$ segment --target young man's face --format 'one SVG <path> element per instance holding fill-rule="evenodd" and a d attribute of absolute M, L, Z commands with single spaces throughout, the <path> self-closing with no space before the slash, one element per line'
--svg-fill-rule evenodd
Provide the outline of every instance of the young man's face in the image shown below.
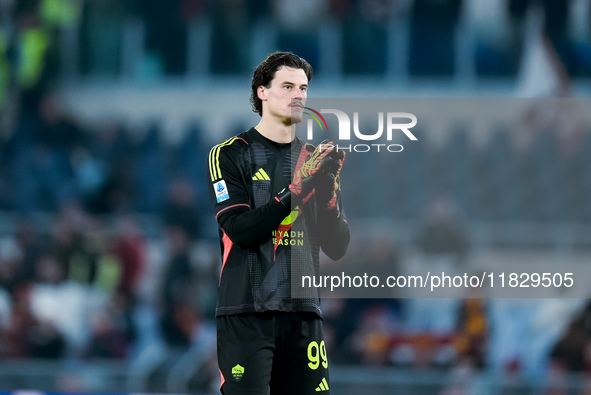
<path fill-rule="evenodd" d="M 308 80 L 304 70 L 291 68 L 282 65 L 276 72 L 274 78 L 267 87 L 260 86 L 258 91 L 259 97 L 263 102 L 263 117 L 271 117 L 280 119 L 282 123 L 287 125 L 301 122 L 303 109 L 307 95 Z"/>

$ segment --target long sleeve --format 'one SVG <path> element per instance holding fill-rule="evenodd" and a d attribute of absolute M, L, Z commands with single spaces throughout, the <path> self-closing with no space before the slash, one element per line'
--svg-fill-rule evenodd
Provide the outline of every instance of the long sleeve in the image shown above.
<path fill-rule="evenodd" d="M 271 234 L 289 213 L 291 209 L 275 199 L 271 199 L 268 203 L 253 209 L 251 199 L 251 193 L 245 181 L 245 177 L 250 177 L 239 159 L 241 154 L 240 148 L 245 142 L 240 139 L 232 139 L 213 148 L 208 159 L 208 172 L 211 177 L 213 187 L 209 190 L 216 215 L 216 219 L 225 233 L 235 245 L 243 249 L 249 248 Z"/>
<path fill-rule="evenodd" d="M 334 260 L 337 260 L 343 257 L 347 251 L 350 239 L 350 233 L 348 223 L 342 210 L 338 208 L 328 210 L 319 210 L 318 215 L 318 228 L 317 233 L 320 240 L 320 244 L 323 251 L 328 257 Z M 340 208 L 340 204 L 336 206 Z"/>
<path fill-rule="evenodd" d="M 218 218 L 219 223 L 232 242 L 241 248 L 245 249 L 252 246 L 269 235 L 272 231 L 276 229 L 281 222 L 289 213 L 290 209 L 276 200 L 271 200 L 269 203 L 253 210 L 242 206 L 222 213 Z"/>

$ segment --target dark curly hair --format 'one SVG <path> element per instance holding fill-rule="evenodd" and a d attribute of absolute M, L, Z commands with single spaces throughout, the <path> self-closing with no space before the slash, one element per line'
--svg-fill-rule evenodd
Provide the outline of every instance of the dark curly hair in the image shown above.
<path fill-rule="evenodd" d="M 276 52 L 271 54 L 262 62 L 258 66 L 254 72 L 251 84 L 251 93 L 250 102 L 252 106 L 252 110 L 262 116 L 262 102 L 257 93 L 258 87 L 263 86 L 268 87 L 274 77 L 276 72 L 280 67 L 285 66 L 291 68 L 300 69 L 304 70 L 309 82 L 312 79 L 313 71 L 312 67 L 307 61 L 291 52 Z"/>

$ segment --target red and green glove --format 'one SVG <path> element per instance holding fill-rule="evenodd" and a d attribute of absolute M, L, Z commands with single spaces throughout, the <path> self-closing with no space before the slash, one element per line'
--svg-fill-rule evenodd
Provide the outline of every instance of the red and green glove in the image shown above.
<path fill-rule="evenodd" d="M 344 151 L 332 150 L 329 155 L 325 158 L 324 162 L 315 179 L 316 199 L 320 208 L 333 209 L 336 207 L 337 201 L 337 193 L 340 189 L 340 173 L 346 156 Z"/>
<path fill-rule="evenodd" d="M 277 199 L 287 206 L 291 206 L 292 202 L 296 205 L 301 202 L 306 203 L 314 193 L 317 185 L 316 177 L 319 173 L 324 174 L 325 172 L 324 167 L 330 162 L 326 159 L 334 150 L 334 144 L 327 140 L 325 140 L 318 145 L 304 161 L 296 166 L 292 183 L 278 194 Z"/>

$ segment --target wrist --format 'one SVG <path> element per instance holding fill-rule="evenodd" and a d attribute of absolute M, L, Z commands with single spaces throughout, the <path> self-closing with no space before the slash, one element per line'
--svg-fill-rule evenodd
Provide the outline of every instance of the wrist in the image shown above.
<path fill-rule="evenodd" d="M 292 192 L 291 191 L 289 187 L 286 187 L 281 190 L 275 197 L 276 200 L 286 207 L 291 209 Z"/>

